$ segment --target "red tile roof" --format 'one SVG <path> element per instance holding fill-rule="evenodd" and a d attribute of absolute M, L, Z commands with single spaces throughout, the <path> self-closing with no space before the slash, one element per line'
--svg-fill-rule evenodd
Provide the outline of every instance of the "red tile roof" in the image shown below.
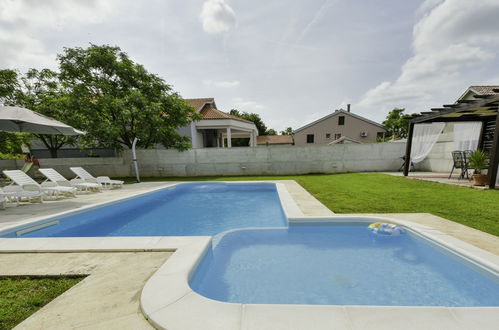
<path fill-rule="evenodd" d="M 279 144 L 292 144 L 294 143 L 293 138 L 293 136 L 289 135 L 265 135 L 263 136 L 257 136 L 257 144 L 260 145 L 264 145 L 268 144 L 272 145 Z"/>
<path fill-rule="evenodd" d="M 225 112 L 218 110 L 215 103 L 214 98 L 197 98 L 193 99 L 185 99 L 185 101 L 195 108 L 202 116 L 202 119 L 231 119 L 240 121 L 248 123 L 253 123 L 253 122 L 237 117 Z"/>
<path fill-rule="evenodd" d="M 240 118 L 219 110 L 214 107 L 211 105 L 206 104 L 201 110 L 200 113 L 202 115 L 202 119 L 231 119 L 240 121 L 248 123 L 253 123 L 253 122 Z"/>
<path fill-rule="evenodd" d="M 196 109 L 196 111 L 200 111 L 204 106 L 207 103 L 214 103 L 214 98 L 196 98 L 192 99 L 186 99 L 184 100 Z"/>

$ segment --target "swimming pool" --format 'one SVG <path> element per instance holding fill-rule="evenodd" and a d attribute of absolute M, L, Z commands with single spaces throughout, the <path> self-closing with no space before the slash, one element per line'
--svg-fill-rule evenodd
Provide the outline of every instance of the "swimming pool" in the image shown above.
<path fill-rule="evenodd" d="M 189 282 L 192 289 L 203 296 L 219 301 L 250 304 L 360 305 L 395 306 L 499 306 L 499 279 L 491 273 L 486 272 L 460 257 L 409 231 L 399 236 L 376 236 L 366 229 L 369 223 L 312 223 L 290 224 L 289 228 L 236 230 L 225 234 L 216 245 L 206 253 Z"/>
<path fill-rule="evenodd" d="M 209 236 L 231 229 L 245 227 L 287 227 L 287 220 L 284 214 L 275 183 L 235 183 L 211 182 L 209 183 L 189 183 L 181 184 L 137 197 L 84 211 L 44 220 L 43 222 L 11 229 L 0 233 L 0 237 L 97 237 L 120 236 Z"/>

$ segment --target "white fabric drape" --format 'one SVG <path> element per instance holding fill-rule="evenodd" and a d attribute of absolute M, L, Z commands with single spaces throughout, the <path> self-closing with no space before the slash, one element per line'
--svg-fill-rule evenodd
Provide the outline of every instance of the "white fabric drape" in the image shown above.
<path fill-rule="evenodd" d="M 411 153 L 411 161 L 414 163 L 418 163 L 424 160 L 430 152 L 434 145 L 437 141 L 440 135 L 444 128 L 445 123 L 438 123 L 424 124 L 418 124 L 414 125 L 412 144 Z"/>
<path fill-rule="evenodd" d="M 455 147 L 454 150 L 459 150 L 463 151 L 466 150 L 477 150 L 478 146 L 479 139 L 482 126 L 482 122 L 464 122 L 460 123 L 454 123 L 454 143 Z"/>

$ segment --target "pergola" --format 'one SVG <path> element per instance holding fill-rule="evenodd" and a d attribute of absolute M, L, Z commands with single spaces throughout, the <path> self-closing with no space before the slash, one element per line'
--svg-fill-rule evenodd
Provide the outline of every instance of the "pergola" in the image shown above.
<path fill-rule="evenodd" d="M 410 121 L 405 157 L 406 161 L 404 167 L 404 176 L 408 175 L 409 171 L 414 125 L 422 123 L 445 122 L 482 121 L 482 129 L 477 147 L 489 153 L 490 161 L 488 171 L 488 184 L 489 188 L 494 189 L 498 174 L 499 156 L 499 118 L 498 114 L 499 100 L 499 95 L 495 95 L 475 95 L 473 100 L 459 100 L 455 104 L 443 105 L 443 108 L 432 108 L 430 112 L 423 112 Z M 494 92 L 499 93 L 499 89 L 494 89 Z"/>

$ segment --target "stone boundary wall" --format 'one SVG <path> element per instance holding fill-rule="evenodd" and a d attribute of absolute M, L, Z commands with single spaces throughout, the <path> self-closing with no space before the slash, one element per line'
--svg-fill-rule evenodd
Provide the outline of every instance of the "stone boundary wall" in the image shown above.
<path fill-rule="evenodd" d="M 281 146 L 257 147 L 192 149 L 182 152 L 158 149 L 148 150 L 137 150 L 137 156 L 141 176 L 155 177 L 168 176 L 212 176 L 235 175 L 291 175 L 315 173 L 372 172 L 383 171 L 396 171 L 402 164 L 401 156 L 405 153 L 405 143 L 374 143 L 372 144 L 341 144 L 329 146 Z M 75 176 L 69 171 L 69 166 L 80 166 L 84 167 L 95 176 L 102 175 L 117 177 L 134 176 L 131 153 L 128 149 L 121 157 L 111 158 L 74 158 L 40 159 L 41 167 L 52 167 L 68 178 Z M 24 162 L 20 161 L 0 161 L 0 170 L 8 168 L 21 167 Z"/>

